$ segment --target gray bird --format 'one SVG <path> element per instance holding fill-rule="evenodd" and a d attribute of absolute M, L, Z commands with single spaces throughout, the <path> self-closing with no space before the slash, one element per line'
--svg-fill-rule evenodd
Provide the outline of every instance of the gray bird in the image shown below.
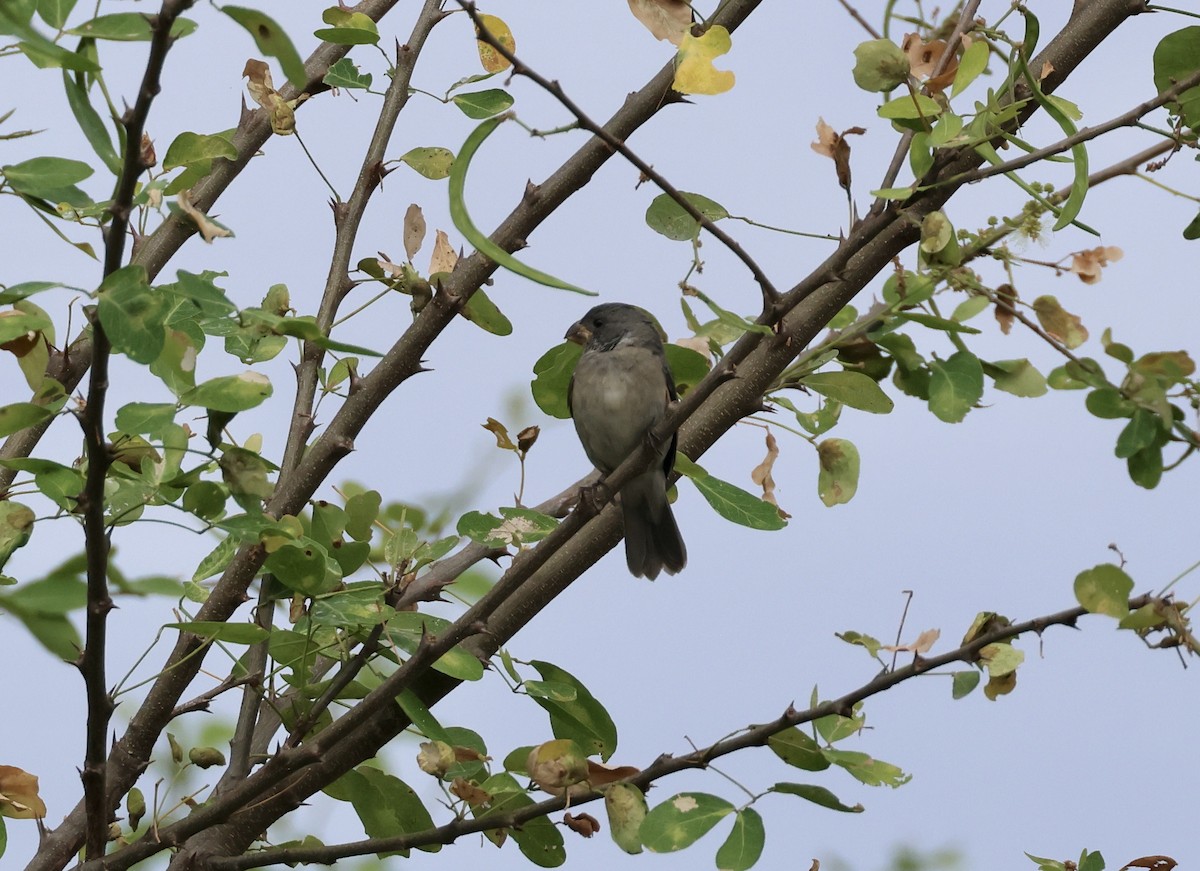
<path fill-rule="evenodd" d="M 568 388 L 568 406 L 585 453 L 602 475 L 608 475 L 644 442 L 650 429 L 664 417 L 668 404 L 678 397 L 656 325 L 642 309 L 627 304 L 609 303 L 594 307 L 566 333 L 566 338 L 584 346 Z M 667 478 L 674 465 L 677 438 L 674 433 L 659 449 L 659 459 L 649 470 L 627 482 L 618 495 L 624 523 L 627 564 L 632 575 L 654 579 L 662 570 L 674 575 L 686 564 L 686 551 L 667 498 Z"/>

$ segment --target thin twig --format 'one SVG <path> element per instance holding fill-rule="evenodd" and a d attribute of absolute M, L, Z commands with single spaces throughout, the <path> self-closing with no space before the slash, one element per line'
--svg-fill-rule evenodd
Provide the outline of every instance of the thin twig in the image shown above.
<path fill-rule="evenodd" d="M 619 139 L 611 135 L 604 127 L 593 120 L 568 96 L 557 81 L 548 80 L 523 62 L 489 31 L 476 10 L 476 4 L 470 0 L 458 0 L 459 4 L 474 22 L 480 40 L 488 44 L 512 64 L 513 73 L 529 78 L 553 96 L 577 119 L 579 126 L 597 136 L 634 166 L 645 178 L 649 179 L 704 228 L 730 250 L 749 270 L 761 289 L 765 311 L 770 311 L 779 300 L 780 294 L 762 269 L 741 245 L 701 212 L 687 197 Z"/>
<path fill-rule="evenodd" d="M 884 38 L 847 0 L 837 0 L 852 18 L 863 27 L 869 35 L 878 40 Z"/>
<path fill-rule="evenodd" d="M 1177 98 L 1181 93 L 1200 84 L 1200 71 L 1183 79 L 1151 99 L 1103 123 L 1083 128 L 1072 135 L 1052 144 L 1026 153 L 1009 161 L 940 180 L 934 186 L 945 184 L 967 184 L 1020 169 L 1052 156 L 1069 150 L 1076 145 L 1086 142 L 1117 129 L 1133 125 L 1147 113 Z"/>

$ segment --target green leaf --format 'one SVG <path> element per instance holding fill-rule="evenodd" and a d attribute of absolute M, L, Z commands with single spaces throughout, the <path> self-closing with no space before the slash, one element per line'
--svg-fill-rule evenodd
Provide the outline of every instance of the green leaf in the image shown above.
<path fill-rule="evenodd" d="M 1180 81 L 1200 70 L 1200 26 L 1190 26 L 1169 34 L 1160 41 L 1154 50 L 1153 59 L 1154 85 L 1160 93 L 1170 88 L 1175 81 Z M 1175 102 L 1168 104 L 1173 112 L 1181 115 L 1188 126 L 1194 128 L 1200 126 L 1200 85 L 1184 91 Z"/>
<path fill-rule="evenodd" d="M 369 73 L 361 73 L 356 65 L 348 58 L 342 58 L 331 66 L 324 78 L 324 83 L 334 88 L 359 89 L 370 89 L 374 77 Z"/>
<path fill-rule="evenodd" d="M 1190 241 L 1200 239 L 1200 213 L 1197 214 L 1182 231 L 1183 238 Z"/>
<path fill-rule="evenodd" d="M 838 438 L 831 438 L 822 441 L 817 447 L 819 460 L 818 489 L 819 498 L 828 507 L 849 502 L 856 493 L 860 470 L 860 457 L 856 447 L 852 442 Z"/>
<path fill-rule="evenodd" d="M 720 516 L 737 524 L 760 530 L 775 530 L 784 528 L 788 523 L 780 515 L 777 507 L 746 491 L 720 479 L 716 478 L 681 454 L 677 454 L 675 468 L 692 482 L 710 505 Z"/>
<path fill-rule="evenodd" d="M 9 304 L 20 301 L 32 295 L 63 286 L 57 282 L 39 281 L 30 281 L 8 285 L 0 294 L 0 304 Z"/>
<path fill-rule="evenodd" d="M 567 401 L 568 388 L 575 366 L 582 352 L 582 348 L 574 342 L 564 342 L 545 352 L 535 363 L 533 368 L 534 378 L 531 383 L 531 390 L 534 401 L 543 412 L 555 418 L 564 419 L 571 417 Z"/>
<path fill-rule="evenodd" d="M 701 224 L 667 193 L 656 196 L 646 211 L 645 219 L 648 226 L 654 231 L 675 241 L 691 241 L 699 235 Z M 683 197 L 707 219 L 714 222 L 729 217 L 728 211 L 720 204 L 700 194 L 685 192 L 681 192 Z"/>
<path fill-rule="evenodd" d="M 1101 419 L 1110 419 L 1131 418 L 1137 406 L 1123 395 L 1117 388 L 1105 385 L 1090 392 L 1085 400 L 1085 406 L 1090 413 Z"/>
<path fill-rule="evenodd" d="M 1028 65 L 1035 39 L 1030 39 L 1038 27 L 1036 17 L 1025 9 L 1026 33 L 1023 49 L 1017 53 L 1018 66 L 1035 101 L 1061 128 L 1066 138 L 1074 136 L 1078 129 L 1060 103 L 1046 95 L 1041 89 L 1039 77 L 1033 74 Z M 1072 185 L 1066 201 L 1060 208 L 1053 230 L 1058 231 L 1074 222 L 1080 211 L 1089 188 L 1088 179 L 1088 157 L 1086 147 L 1081 141 L 1071 147 L 1074 175 Z"/>
<path fill-rule="evenodd" d="M 781 759 L 788 764 L 806 771 L 820 771 L 829 768 L 831 763 L 824 756 L 819 745 L 809 734 L 795 726 L 773 735 L 768 740 L 768 747 Z"/>
<path fill-rule="evenodd" d="M 263 568 L 273 574 L 278 581 L 290 590 L 312 597 L 331 592 L 343 581 L 340 567 L 328 554 L 324 547 L 311 538 L 303 537 L 285 542 L 267 556 Z M 232 486 L 231 491 L 236 492 Z"/>
<path fill-rule="evenodd" d="M 368 837 L 390 837 L 428 830 L 434 827 L 432 818 L 413 789 L 401 780 L 377 768 L 364 765 L 348 772 L 328 786 L 323 791 L 334 799 L 350 802 L 359 818 Z M 431 845 L 422 849 L 436 852 L 441 845 Z M 407 855 L 409 851 L 401 851 L 401 855 Z"/>
<path fill-rule="evenodd" d="M 37 0 L 37 12 L 40 18 L 51 27 L 57 30 L 62 28 L 74 7 L 77 0 Z"/>
<path fill-rule="evenodd" d="M 781 782 L 771 787 L 771 791 L 783 794 L 794 795 L 821 806 L 833 810 L 848 813 L 862 813 L 865 809 L 861 804 L 857 803 L 853 806 L 845 805 L 830 791 L 822 786 Z"/>
<path fill-rule="evenodd" d="M 754 865 L 760 857 L 765 843 L 765 829 L 761 816 L 752 808 L 745 808 L 736 812 L 733 828 L 725 841 L 716 853 L 716 866 L 723 871 L 746 871 Z"/>
<path fill-rule="evenodd" d="M 354 585 L 343 590 L 319 596 L 314 599 L 309 610 L 309 617 L 315 625 L 347 628 L 372 627 L 389 620 L 396 614 L 395 610 L 383 602 L 383 591 L 381 585 L 375 582 L 367 582 L 360 585 Z M 332 553 L 336 557 L 352 543 L 346 543 Z"/>
<path fill-rule="evenodd" d="M 466 174 L 472 159 L 487 137 L 505 120 L 506 116 L 500 116 L 483 122 L 470 134 L 451 167 L 449 179 L 450 213 L 455 226 L 463 235 L 467 242 L 502 267 L 531 280 L 547 286 L 592 296 L 596 293 L 577 287 L 524 264 L 493 242 L 475 226 L 467 210 L 465 199 L 465 186 Z"/>
<path fill-rule="evenodd" d="M 55 412 L 49 408 L 28 402 L 18 402 L 0 407 L 0 437 L 6 437 L 14 433 L 39 423 L 53 416 Z"/>
<path fill-rule="evenodd" d="M 830 762 L 843 768 L 860 782 L 870 786 L 884 785 L 896 788 L 911 780 L 911 775 L 906 775 L 899 767 L 873 758 L 867 754 L 857 751 L 848 751 L 831 748 L 823 748 L 822 752 Z"/>
<path fill-rule="evenodd" d="M 640 837 L 640 827 L 647 814 L 648 809 L 644 793 L 634 784 L 618 782 L 606 788 L 604 797 L 611 835 L 618 847 L 628 854 L 640 854 L 643 849 Z"/>
<path fill-rule="evenodd" d="M 953 672 L 952 683 L 952 698 L 956 700 L 963 698 L 971 693 L 978 685 L 981 679 L 980 671 L 974 670 Z"/>
<path fill-rule="evenodd" d="M 506 110 L 513 105 L 514 99 L 507 91 L 500 89 L 489 89 L 480 91 L 456 94 L 452 99 L 455 105 L 469 118 L 480 120 L 492 117 Z"/>
<path fill-rule="evenodd" d="M 307 80 L 303 62 L 291 40 L 275 20 L 258 10 L 229 5 L 225 5 L 220 9 L 250 33 L 260 51 L 269 56 L 277 58 L 288 81 L 297 88 L 303 87 Z"/>
<path fill-rule="evenodd" d="M 126 404 L 117 411 L 115 422 L 117 429 L 124 433 L 154 435 L 173 422 L 177 407 L 170 403 L 141 403 L 136 402 Z"/>
<path fill-rule="evenodd" d="M 616 749 L 618 738 L 616 726 L 604 707 L 576 677 L 550 662 L 534 660 L 529 664 L 539 672 L 544 681 L 565 685 L 574 688 L 575 698 L 568 702 L 535 697 L 534 701 L 549 714 L 554 738 L 574 740 L 589 755 L 596 754 L 606 761 Z"/>
<path fill-rule="evenodd" d="M 641 824 L 639 835 L 645 847 L 657 853 L 673 852 L 688 847 L 714 827 L 720 820 L 734 811 L 734 806 L 724 799 L 706 793 L 687 792 L 676 795 L 651 809 Z"/>
<path fill-rule="evenodd" d="M 1014 360 L 1003 360 L 982 364 L 984 372 L 994 379 L 995 388 L 1019 397 L 1035 397 L 1043 395 L 1048 391 L 1046 379 L 1026 358 Z"/>
<path fill-rule="evenodd" d="M 235 159 L 239 153 L 232 141 L 223 134 L 201 134 L 185 131 L 177 136 L 168 147 L 162 166 L 164 171 L 179 167 L 202 163 L 217 158 Z"/>
<path fill-rule="evenodd" d="M 0 170 L 11 187 L 19 193 L 47 200 L 52 203 L 65 202 L 81 207 L 91 202 L 89 197 L 74 184 L 89 177 L 95 172 L 90 165 L 80 161 L 55 157 L 36 157 L 17 164 L 1 166 Z"/>
<path fill-rule="evenodd" d="M 681 396 L 703 379 L 711 369 L 711 365 L 707 357 L 691 349 L 672 343 L 667 343 L 664 347 L 665 356 L 677 391 Z"/>
<path fill-rule="evenodd" d="M 835 633 L 835 637 L 851 645 L 863 647 L 872 657 L 877 658 L 880 651 L 883 645 L 879 640 L 871 636 L 853 630 L 849 630 L 844 632 Z"/>
<path fill-rule="evenodd" d="M 906 311 L 897 314 L 897 319 L 920 324 L 929 328 L 950 333 L 977 334 L 981 333 L 979 329 L 962 324 L 956 321 L 912 311 Z"/>
<path fill-rule="evenodd" d="M 847 406 L 876 414 L 886 414 L 892 411 L 894 403 L 883 391 L 875 380 L 860 372 L 850 371 L 833 371 L 831 372 L 817 372 L 800 380 L 803 385 L 821 394 L 836 400 Z"/>
<path fill-rule="evenodd" d="M 455 156 L 450 150 L 440 147 L 418 147 L 410 150 L 399 158 L 401 162 L 405 163 L 424 177 L 434 180 L 440 180 L 449 176 L 455 162 Z"/>
<path fill-rule="evenodd" d="M 883 119 L 899 121 L 914 121 L 935 119 L 942 111 L 942 107 L 935 100 L 923 94 L 906 95 L 888 101 L 878 108 L 877 113 Z"/>
<path fill-rule="evenodd" d="M 437 636 L 447 631 L 451 624 L 446 619 L 419 612 L 398 612 L 390 619 L 386 628 L 386 635 L 399 649 L 411 654 L 417 650 L 424 634 Z M 477 681 L 483 676 L 484 666 L 477 657 L 457 644 L 435 662 L 433 668 L 459 680 Z"/>
<path fill-rule="evenodd" d="M 270 631 L 256 624 L 250 623 L 228 623 L 220 621 L 194 621 L 190 622 L 166 623 L 166 627 L 173 628 L 211 640 L 234 644 L 257 644 L 270 638 Z"/>
<path fill-rule="evenodd" d="M 200 384 L 180 397 L 180 402 L 184 405 L 203 407 L 215 411 L 235 413 L 256 407 L 272 395 L 273 389 L 268 378 L 260 373 L 249 370 L 239 375 L 213 378 Z"/>
<path fill-rule="evenodd" d="M 513 326 L 511 322 L 485 293 L 482 288 L 477 288 L 468 300 L 461 312 L 462 316 L 487 332 L 500 336 L 506 336 L 512 334 Z"/>
<path fill-rule="evenodd" d="M 325 41 L 342 45 L 353 45 L 378 44 L 379 34 L 376 23 L 366 14 L 339 7 L 331 7 L 322 12 L 322 20 L 332 27 L 315 30 L 314 36 Z"/>
<path fill-rule="evenodd" d="M 1161 446 L 1157 442 L 1145 448 L 1128 458 L 1127 463 L 1128 474 L 1134 483 L 1146 489 L 1152 489 L 1157 486 L 1161 479 L 1164 470 Z"/>
<path fill-rule="evenodd" d="M 990 45 L 985 39 L 975 40 L 963 53 L 951 90 L 951 96 L 956 96 L 964 90 L 980 75 L 984 72 L 990 57 Z"/>
<path fill-rule="evenodd" d="M 1133 414 L 1132 418 L 1119 435 L 1116 443 L 1115 454 L 1118 458 L 1128 459 L 1142 450 L 1152 446 L 1159 435 L 1160 429 L 1160 420 L 1154 413 L 1139 407 Z"/>
<path fill-rule="evenodd" d="M 941 420 L 950 423 L 960 422 L 983 395 L 983 369 L 978 357 L 966 351 L 959 351 L 943 361 L 935 359 L 929 362 L 931 374 L 929 386 L 929 407 L 932 413 Z"/>
<path fill-rule="evenodd" d="M 1128 601 L 1134 585 L 1132 579 L 1118 566 L 1111 564 L 1100 564 L 1077 575 L 1074 584 L 1075 595 L 1080 604 L 1090 612 L 1104 614 L 1120 619 L 1129 613 Z"/>
<path fill-rule="evenodd" d="M 861 43 L 854 49 L 855 61 L 852 73 L 856 85 L 862 89 L 871 92 L 886 92 L 895 89 L 906 80 L 910 71 L 910 63 L 904 51 L 889 39 L 876 39 Z"/>
<path fill-rule="evenodd" d="M 25 545 L 30 537 L 35 517 L 34 512 L 23 504 L 9 500 L 0 501 L 0 569 L 4 566 L 15 550 Z"/>
<path fill-rule="evenodd" d="M 111 173 L 118 176 L 122 170 L 122 162 L 114 147 L 105 123 L 90 102 L 85 88 L 81 82 L 82 75 L 73 75 L 64 69 L 63 80 L 68 103 L 77 122 L 86 139 Z"/>
<path fill-rule="evenodd" d="M 149 287 L 144 266 L 128 265 L 108 275 L 101 284 L 99 296 L 98 315 L 108 337 L 114 348 L 136 362 L 147 364 L 152 362 L 159 356 L 165 341 L 164 323 L 166 318 L 168 301 L 164 295 Z"/>
<path fill-rule="evenodd" d="M 73 28 L 67 29 L 66 33 L 82 37 L 118 41 L 149 41 L 153 35 L 150 16 L 141 12 L 126 12 L 99 16 Z M 185 37 L 195 31 L 197 26 L 194 21 L 184 18 L 177 18 L 172 25 L 171 36 L 176 39 Z"/>

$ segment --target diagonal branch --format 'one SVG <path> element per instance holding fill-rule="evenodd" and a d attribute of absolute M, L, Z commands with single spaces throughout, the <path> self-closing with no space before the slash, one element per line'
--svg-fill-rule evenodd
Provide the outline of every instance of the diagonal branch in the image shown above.
<path fill-rule="evenodd" d="M 977 664 L 981 650 L 990 645 L 1007 642 L 1031 631 L 1039 635 L 1052 626 L 1074 627 L 1079 619 L 1090 612 L 1080 606 L 991 630 L 948 652 L 930 657 L 914 656 L 914 661 L 906 667 L 884 671 L 867 683 L 839 697 L 799 711 L 789 706 L 784 714 L 766 723 L 751 726 L 728 738 L 681 755 L 664 754 L 627 781 L 645 792 L 650 786 L 668 775 L 685 770 L 707 767 L 713 760 L 748 748 L 766 746 L 771 737 L 785 730 L 829 716 L 851 716 L 856 704 L 941 667 L 959 662 Z M 374 838 L 351 843 L 314 847 L 292 847 L 270 848 L 236 857 L 210 859 L 211 871 L 240 871 L 280 864 L 318 863 L 331 864 L 342 858 L 390 852 L 438 844 L 449 844 L 465 835 L 487 830 L 514 828 L 568 807 L 575 807 L 604 797 L 599 790 L 577 793 L 572 789 L 570 796 L 546 800 L 506 814 L 489 814 L 470 819 L 461 818 L 429 830 L 397 836 Z M 1144 595 L 1129 600 L 1130 612 L 1151 604 L 1167 604 L 1166 600 Z"/>
<path fill-rule="evenodd" d="M 357 181 L 347 202 L 333 202 L 336 232 L 333 253 L 317 316 L 318 325 L 327 335 L 336 317 L 338 309 L 350 286 L 349 269 L 353 249 L 367 205 L 383 178 L 383 158 L 401 112 L 407 104 L 412 74 L 426 40 L 436 24 L 445 17 L 440 0 L 426 0 L 408 41 L 397 49 L 396 62 L 375 128 L 368 142 Z M 281 467 L 285 475 L 297 465 L 315 425 L 313 409 L 318 382 L 318 371 L 325 357 L 325 351 L 314 342 L 303 342 L 300 364 L 296 368 L 297 386 L 289 431 Z M 213 793 L 218 794 L 230 784 L 249 773 L 253 736 L 262 705 L 261 686 L 248 685 L 244 691 L 237 727 L 232 741 L 230 762 Z M 275 585 L 265 578 L 260 590 L 256 621 L 268 630 L 274 621 Z M 248 651 L 250 671 L 264 672 L 268 653 L 268 642 L 262 642 Z"/>

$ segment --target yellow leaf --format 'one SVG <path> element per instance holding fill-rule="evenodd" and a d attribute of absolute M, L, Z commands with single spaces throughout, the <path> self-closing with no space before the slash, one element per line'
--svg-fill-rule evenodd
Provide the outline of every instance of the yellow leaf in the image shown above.
<path fill-rule="evenodd" d="M 681 93 L 714 95 L 726 92 L 733 87 L 735 79 L 734 72 L 718 70 L 713 66 L 713 59 L 728 52 L 731 47 L 731 39 L 727 29 L 715 24 L 699 38 L 685 33 L 680 46 L 673 89 Z"/>
<path fill-rule="evenodd" d="M 515 53 L 515 40 L 511 31 L 508 26 L 503 20 L 496 16 L 485 14 L 479 14 L 479 21 L 492 37 L 511 53 Z M 492 73 L 502 71 L 510 66 L 510 62 L 491 45 L 481 39 L 476 42 L 482 66 L 486 71 Z M 477 38 L 480 30 L 477 26 Z"/>

